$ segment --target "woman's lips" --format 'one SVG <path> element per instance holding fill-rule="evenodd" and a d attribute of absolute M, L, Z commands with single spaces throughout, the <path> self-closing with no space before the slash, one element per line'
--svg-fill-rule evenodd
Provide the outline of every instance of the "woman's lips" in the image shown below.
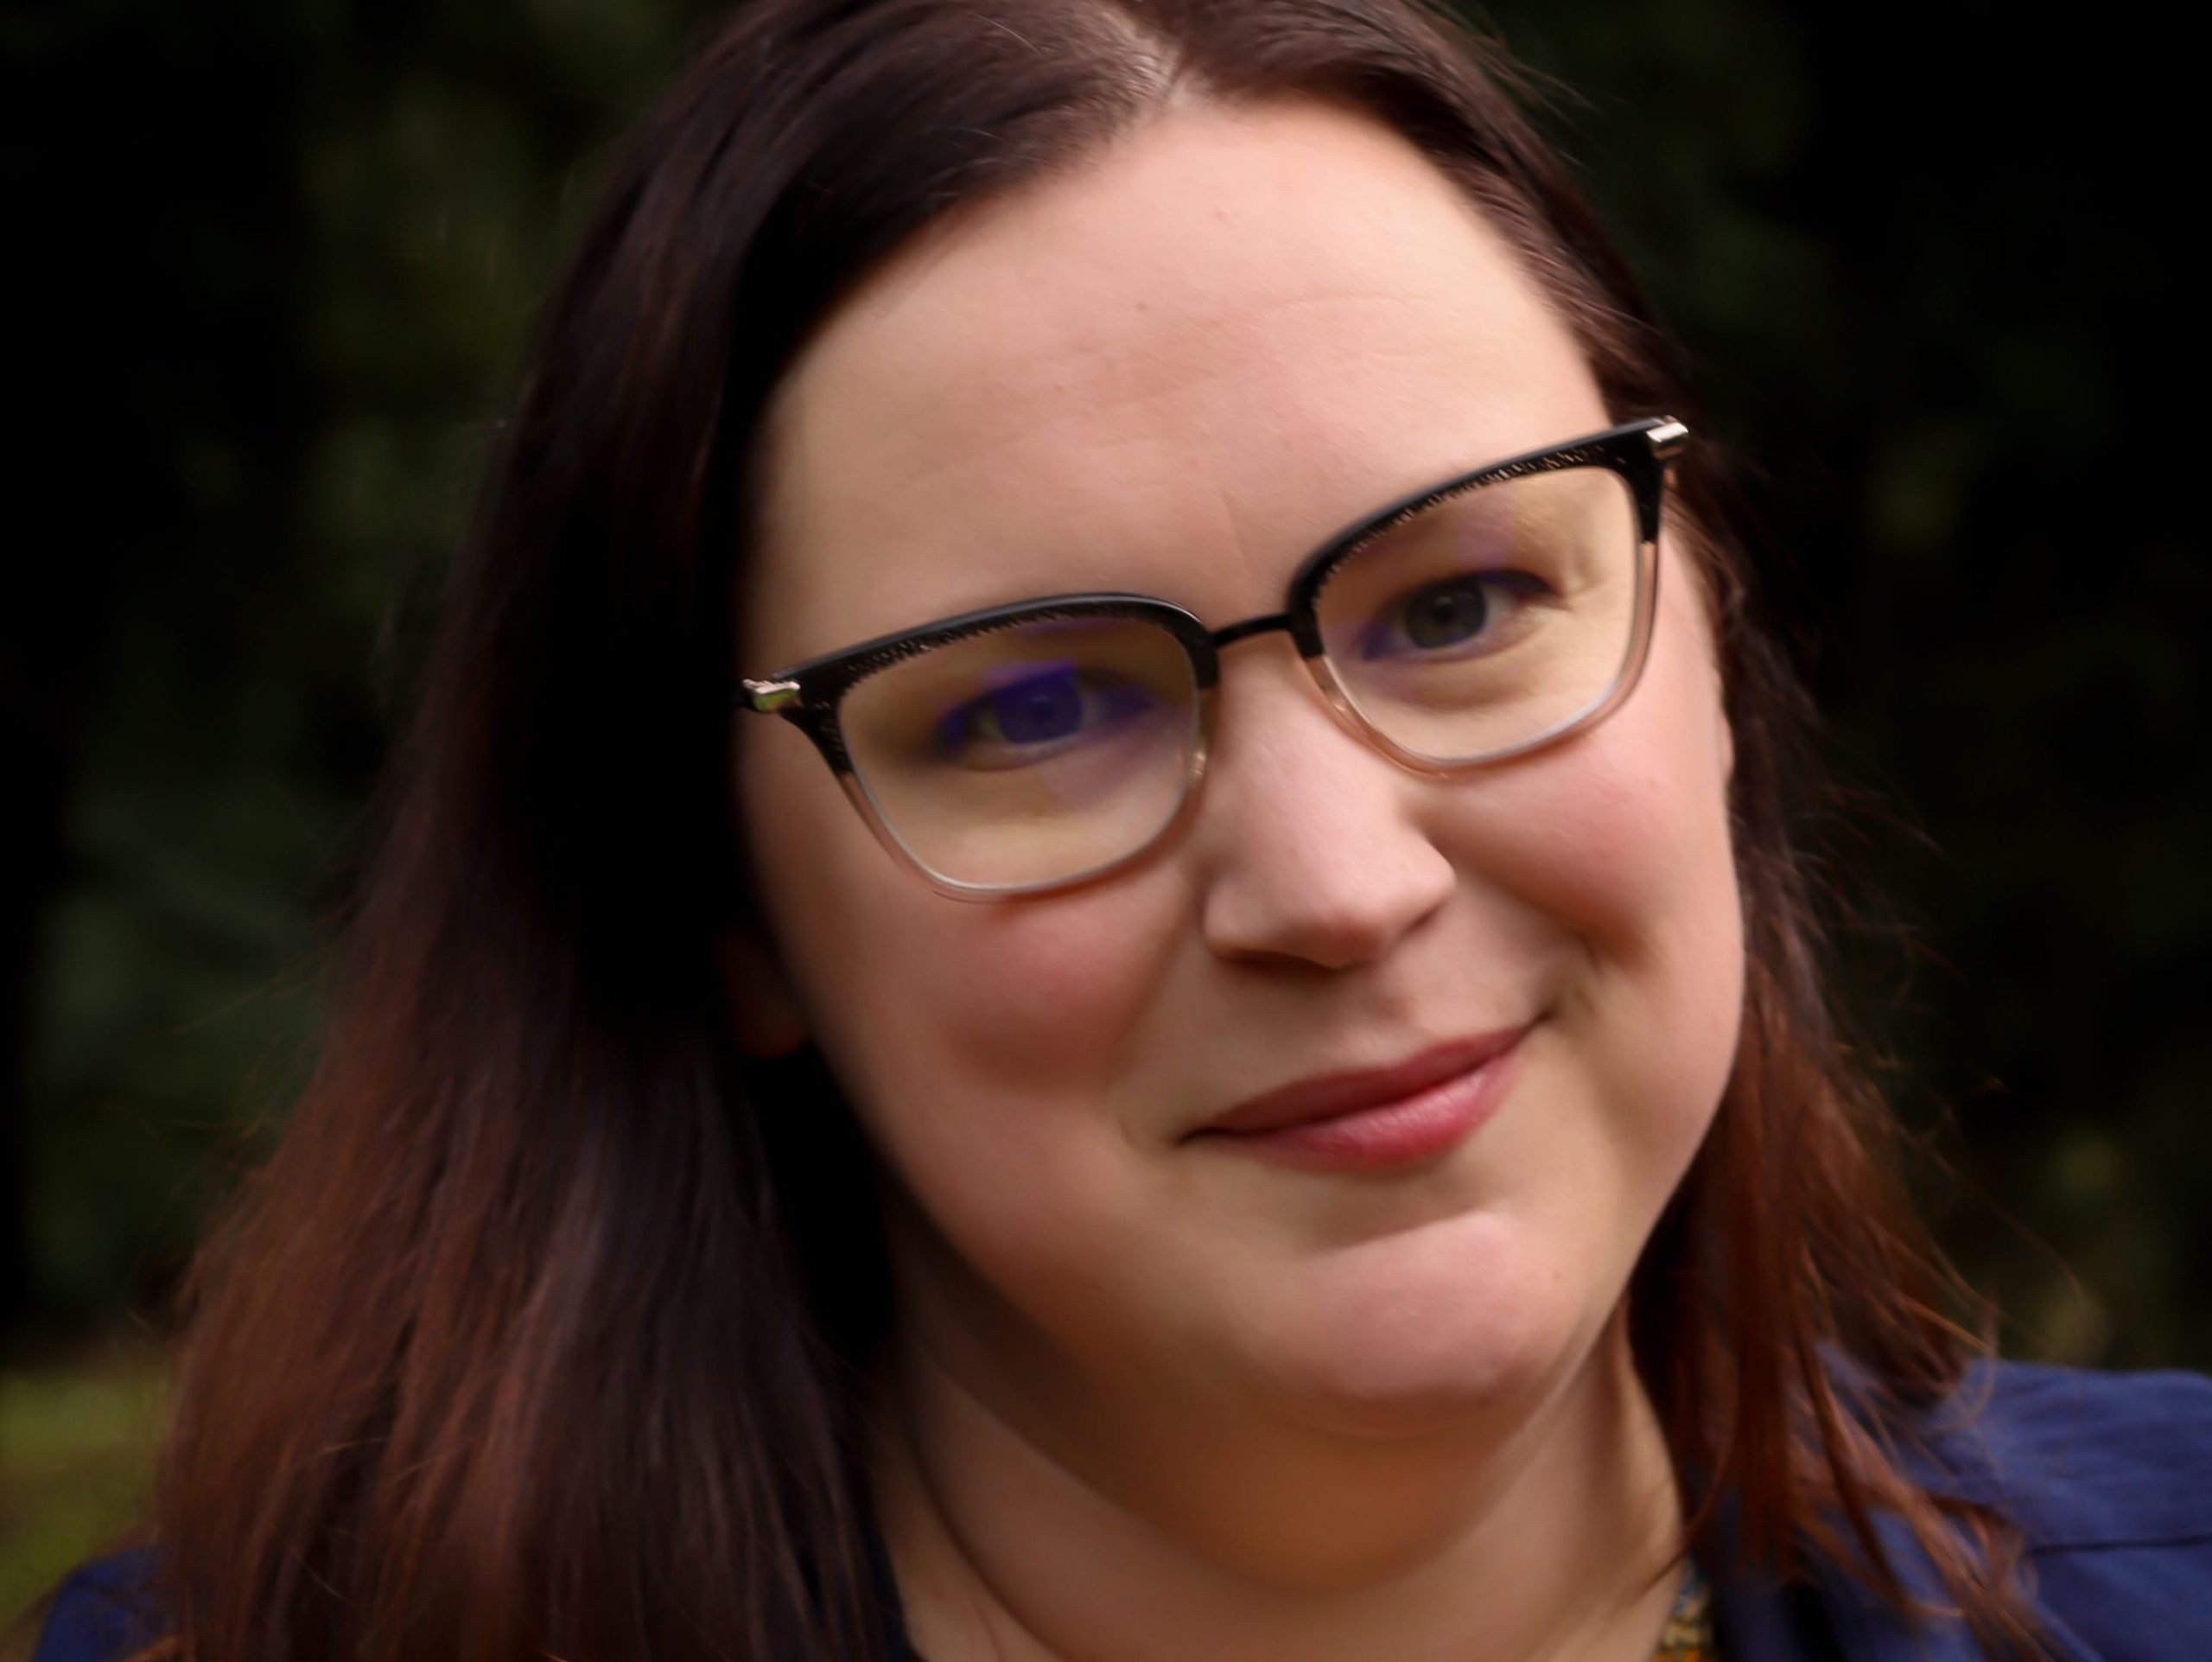
<path fill-rule="evenodd" d="M 1393 1067 L 1318 1076 L 1248 1099 L 1192 1132 L 1190 1137 L 1229 1150 L 1310 1169 L 1342 1170 L 1378 1169 L 1433 1158 L 1456 1144 L 1491 1115 L 1504 1092 L 1527 1027 L 1474 1036 L 1435 1048 Z"/>

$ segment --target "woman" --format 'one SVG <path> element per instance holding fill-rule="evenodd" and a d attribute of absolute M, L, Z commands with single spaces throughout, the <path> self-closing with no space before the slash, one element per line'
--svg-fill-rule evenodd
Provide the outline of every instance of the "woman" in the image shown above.
<path fill-rule="evenodd" d="M 747 9 L 643 126 L 558 297 L 397 778 L 326 1060 L 280 1151 L 204 1264 L 150 1550 L 89 1571 L 55 1609 L 45 1654 L 257 1657 L 1580 1659 L 2204 1654 L 2212 1483 L 2212 1401 L 2200 1385 L 1965 1366 L 1827 1008 L 1810 885 L 1794 851 L 1797 697 L 1750 614 L 1748 570 L 1635 290 L 1478 48 L 1395 0 L 772 0 Z"/>

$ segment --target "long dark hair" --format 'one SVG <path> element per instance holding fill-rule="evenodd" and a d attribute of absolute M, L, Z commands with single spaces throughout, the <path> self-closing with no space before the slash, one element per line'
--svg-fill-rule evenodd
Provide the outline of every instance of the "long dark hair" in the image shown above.
<path fill-rule="evenodd" d="M 1571 323 L 1617 417 L 1688 412 L 1643 302 L 1562 169 L 1518 111 L 1497 52 L 1405 0 L 762 0 L 746 8 L 642 123 L 553 302 L 386 801 L 387 827 L 352 924 L 326 1053 L 283 1143 L 203 1254 L 154 1525 L 176 1652 L 199 1662 L 344 1659 L 872 1658 L 879 1646 L 857 1426 L 861 1388 L 885 1312 L 868 1158 L 817 1067 L 746 1063 L 729 1044 L 719 942 L 753 926 L 729 764 L 734 594 L 750 534 L 762 408 L 798 348 L 860 278 L 932 220 L 1094 150 L 1180 91 L 1225 101 L 1321 96 L 1363 108 L 1420 146 L 1486 210 Z M 1727 532 L 1711 461 L 1694 450 L 1681 471 L 1689 536 L 1712 598 L 1735 743 L 1734 832 L 1751 965 L 1741 1049 L 1714 1130 L 1643 1255 L 1630 1294 L 1635 1352 L 1708 1541 L 1728 1495 L 1736 1553 L 1789 1574 L 1807 1542 L 1905 1600 L 1870 1519 L 1898 1512 L 1985 1638 L 2025 1641 L 1997 1519 L 1924 1493 L 1894 1451 L 1961 1366 L 1925 1250 L 1894 1189 L 1878 1104 L 1846 1064 L 1797 826 L 1807 805 L 1799 691 L 1752 615 L 1746 563 Z"/>

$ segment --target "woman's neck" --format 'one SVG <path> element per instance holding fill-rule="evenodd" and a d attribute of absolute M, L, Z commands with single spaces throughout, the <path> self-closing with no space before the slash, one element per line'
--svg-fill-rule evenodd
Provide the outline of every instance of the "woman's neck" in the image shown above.
<path fill-rule="evenodd" d="M 1249 1417 L 1213 1423 L 1093 1399 L 1074 1423 L 1026 1424 L 918 1346 L 905 1352 L 884 1396 L 876 1496 L 916 1648 L 931 1662 L 1045 1662 L 1199 1658 L 1213 1662 L 1338 1662 L 1388 1655 L 1396 1662 L 1648 1662 L 1678 1582 L 1682 1511 L 1662 1436 L 1630 1362 L 1624 1324 L 1617 1319 L 1574 1378 L 1510 1430 L 1470 1423 L 1399 1437 L 1336 1436 Z"/>

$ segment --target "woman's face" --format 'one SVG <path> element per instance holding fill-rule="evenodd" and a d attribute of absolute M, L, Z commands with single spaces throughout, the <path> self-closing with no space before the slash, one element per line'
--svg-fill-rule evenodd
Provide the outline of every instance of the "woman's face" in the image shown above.
<path fill-rule="evenodd" d="M 782 723 L 741 720 L 740 783 L 781 975 L 894 1183 L 890 1232 L 904 1335 L 996 1410 L 1040 1427 L 1078 1395 L 1129 1383 L 1153 1395 L 1353 1429 L 1406 1426 L 1556 1389 L 1592 1353 L 1649 1232 L 1707 1125 L 1732 1064 L 1743 955 L 1725 797 L 1731 754 L 1707 627 L 1689 570 L 1665 548 L 1649 667 L 1631 698 L 1597 728 L 1517 761 L 1446 778 L 1407 772 L 1339 724 L 1281 634 L 1225 649 L 1215 749 L 1195 812 L 1148 860 L 1085 888 L 989 905 L 945 899 L 886 855 L 802 735 Z M 1167 113 L 1075 172 L 955 220 L 878 274 L 832 321 L 791 374 L 773 415 L 765 542 L 742 595 L 747 673 L 972 608 L 1073 590 L 1130 590 L 1172 599 L 1214 626 L 1274 610 L 1299 557 L 1344 523 L 1421 484 L 1610 424 L 1584 358 L 1497 234 L 1427 162 L 1388 131 L 1318 105 Z M 1511 1047 L 1489 1070 L 1487 1112 L 1441 1149 L 1351 1165 L 1287 1157 L 1264 1140 L 1198 1134 L 1240 1102 L 1319 1076 L 1387 1067 L 1484 1036 Z"/>

